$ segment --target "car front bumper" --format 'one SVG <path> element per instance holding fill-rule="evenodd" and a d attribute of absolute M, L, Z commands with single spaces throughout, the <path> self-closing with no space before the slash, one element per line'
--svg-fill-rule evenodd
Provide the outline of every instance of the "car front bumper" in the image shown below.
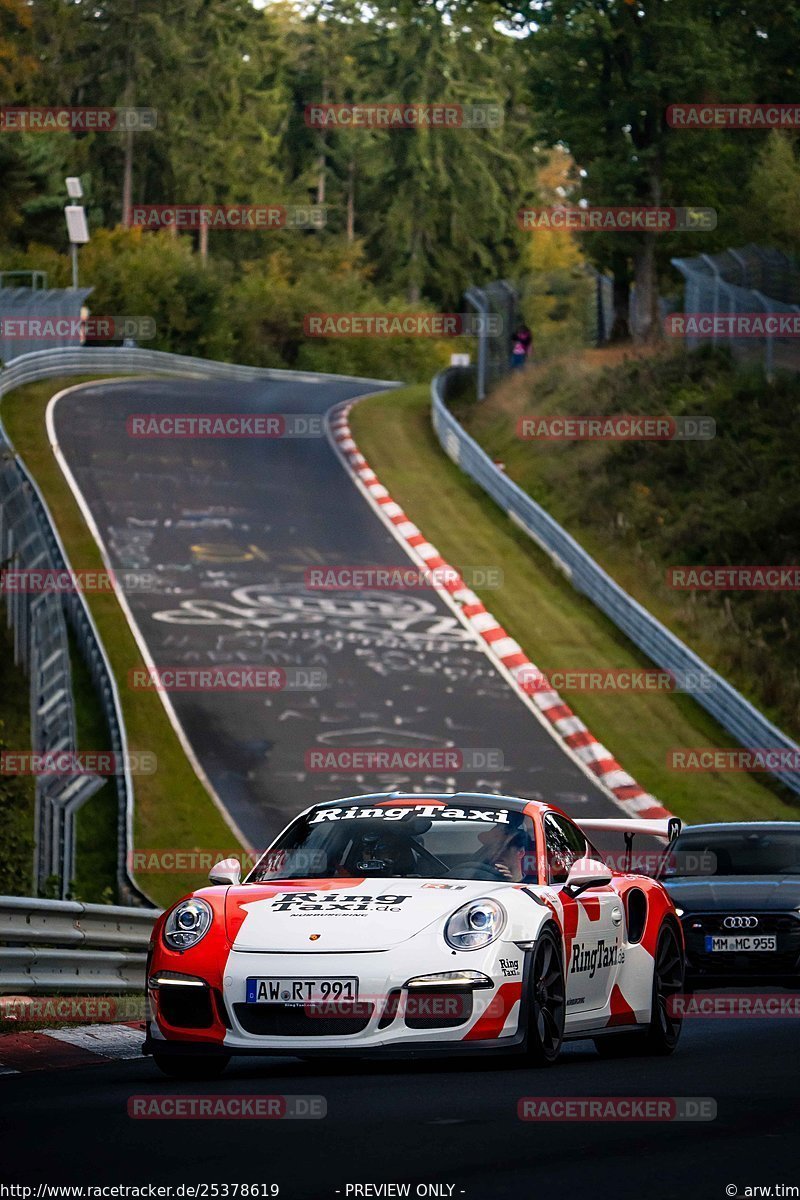
<path fill-rule="evenodd" d="M 500 940 L 481 952 L 453 952 L 444 957 L 439 946 L 423 954 L 417 938 L 392 950 L 343 954 L 231 952 L 226 961 L 221 988 L 207 987 L 210 1023 L 202 1027 L 185 1025 L 179 1006 L 166 1002 L 164 986 L 150 993 L 152 1015 L 145 1047 L 145 1053 L 256 1055 L 424 1055 L 513 1050 L 525 1043 L 527 982 L 530 956 L 513 943 Z M 357 977 L 359 1004 L 336 1003 L 324 1005 L 246 1003 L 247 978 Z M 410 980 L 460 970 L 480 973 L 491 981 L 491 988 L 454 988 L 435 981 L 424 987 L 407 988 Z"/>

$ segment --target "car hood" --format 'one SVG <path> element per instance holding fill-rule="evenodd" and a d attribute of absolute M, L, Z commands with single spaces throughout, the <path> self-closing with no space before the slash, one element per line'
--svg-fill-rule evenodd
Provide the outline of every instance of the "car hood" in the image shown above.
<path fill-rule="evenodd" d="M 444 918 L 467 901 L 504 891 L 509 885 L 483 881 L 446 881 L 395 878 L 367 879 L 358 878 L 244 885 L 228 888 L 225 904 L 226 932 L 234 950 L 256 952 L 271 951 L 320 952 L 388 950 L 412 937 L 433 922 Z"/>
<path fill-rule="evenodd" d="M 704 879 L 665 880 L 664 885 L 675 905 L 687 910 L 714 912 L 723 911 L 727 912 L 754 909 L 762 911 L 786 911 L 800 907 L 800 878 L 795 876 L 784 878 L 770 878 L 762 876 L 729 876 Z"/>

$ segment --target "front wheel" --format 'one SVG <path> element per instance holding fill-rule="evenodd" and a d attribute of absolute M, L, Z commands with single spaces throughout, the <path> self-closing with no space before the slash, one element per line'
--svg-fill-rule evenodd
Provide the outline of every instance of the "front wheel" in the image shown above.
<path fill-rule="evenodd" d="M 154 1053 L 152 1057 L 155 1064 L 163 1074 L 171 1078 L 188 1081 L 214 1080 L 222 1075 L 230 1060 L 230 1056 L 205 1056 L 173 1055 Z"/>
<path fill-rule="evenodd" d="M 560 942 L 550 928 L 545 928 L 539 937 L 534 948 L 530 980 L 527 1059 L 533 1066 L 551 1066 L 559 1056 L 563 1040 L 566 1004 L 563 959 Z"/>

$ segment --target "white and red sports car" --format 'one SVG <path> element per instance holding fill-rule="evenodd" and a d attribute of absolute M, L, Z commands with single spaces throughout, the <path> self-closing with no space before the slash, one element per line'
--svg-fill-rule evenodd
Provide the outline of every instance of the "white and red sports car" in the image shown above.
<path fill-rule="evenodd" d="M 170 1076 L 199 1077 L 218 1074 L 232 1055 L 411 1054 L 519 1052 L 537 1065 L 554 1062 L 565 1038 L 594 1038 L 601 1053 L 672 1053 L 682 1027 L 669 1000 L 683 988 L 684 948 L 681 926 L 669 895 L 655 879 L 611 870 L 585 835 L 598 829 L 671 838 L 680 823 L 622 819 L 575 822 L 550 804 L 497 795 L 463 793 L 428 795 L 381 793 L 320 804 L 297 816 L 241 883 L 236 859 L 219 862 L 210 873 L 211 884 L 171 907 L 156 923 L 147 964 L 151 1015 L 144 1050 Z"/>

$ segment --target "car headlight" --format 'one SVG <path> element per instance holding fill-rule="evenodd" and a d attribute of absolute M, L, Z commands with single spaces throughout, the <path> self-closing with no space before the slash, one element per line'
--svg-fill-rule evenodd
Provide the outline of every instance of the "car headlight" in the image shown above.
<path fill-rule="evenodd" d="M 675 911 L 678 916 L 681 917 L 684 915 L 684 909 L 676 905 L 675 907 Z"/>
<path fill-rule="evenodd" d="M 454 912 L 446 923 L 444 934 L 446 942 L 453 948 L 459 950 L 471 950 L 485 947 L 497 938 L 505 925 L 506 913 L 500 904 L 490 899 L 480 899 L 466 904 Z"/>
<path fill-rule="evenodd" d="M 163 935 L 166 945 L 172 949 L 183 950 L 195 946 L 208 931 L 213 919 L 213 909 L 204 899 L 192 898 L 179 903 L 169 915 L 164 926 Z"/>

